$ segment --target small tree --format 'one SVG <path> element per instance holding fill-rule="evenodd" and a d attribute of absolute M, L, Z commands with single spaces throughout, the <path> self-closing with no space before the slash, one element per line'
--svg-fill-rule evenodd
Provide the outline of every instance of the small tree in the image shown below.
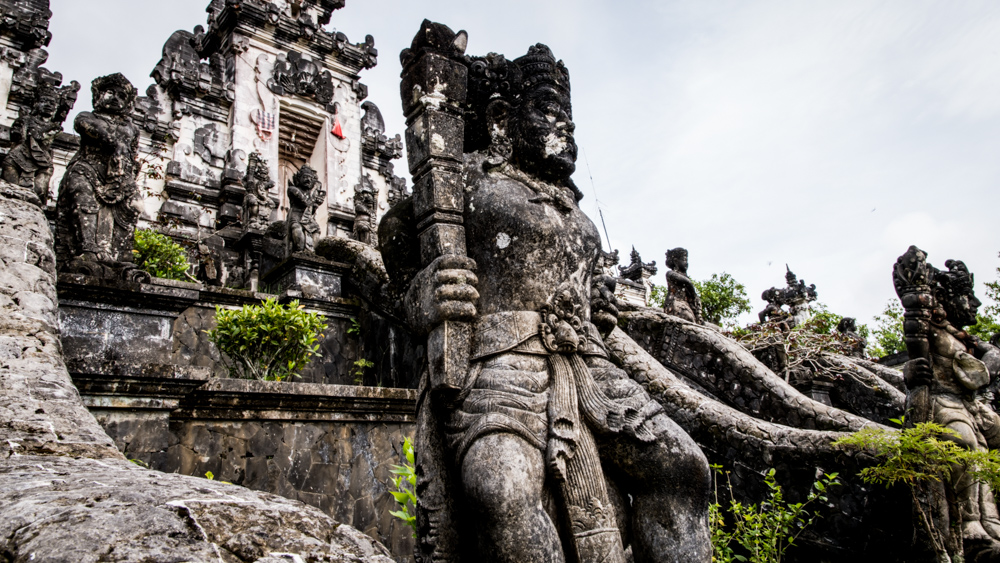
<path fill-rule="evenodd" d="M 413 529 L 413 537 L 416 537 L 416 507 L 417 503 L 416 488 L 415 459 L 412 441 L 408 437 L 404 439 L 403 450 L 405 461 L 402 465 L 394 465 L 390 472 L 397 476 L 391 479 L 396 491 L 389 491 L 401 509 L 397 511 L 390 511 L 391 515 L 403 521 Z"/>
<path fill-rule="evenodd" d="M 138 267 L 153 276 L 163 278 L 179 280 L 194 279 L 187 273 L 190 266 L 184 248 L 173 241 L 170 237 L 149 229 L 136 229 L 134 236 L 134 243 L 133 256 Z"/>
<path fill-rule="evenodd" d="M 906 347 L 903 332 L 903 308 L 897 299 L 889 299 L 882 313 L 874 316 L 875 326 L 871 331 L 872 341 L 869 350 L 871 356 L 877 358 L 905 351 Z"/>
<path fill-rule="evenodd" d="M 960 469 L 969 473 L 975 480 L 986 483 L 995 490 L 1000 490 L 1000 452 L 993 450 L 975 450 L 963 448 L 948 437 L 958 435 L 951 430 L 931 421 L 897 431 L 883 428 L 867 428 L 836 441 L 834 446 L 867 452 L 878 459 L 878 463 L 861 471 L 860 476 L 867 483 L 881 484 L 887 487 L 900 483 L 907 486 L 921 523 L 928 534 L 940 562 L 955 561 L 955 553 L 949 554 L 943 532 L 937 529 L 928 499 L 934 496 L 929 485 L 936 482 L 948 484 L 954 471 Z M 893 419 L 895 423 L 902 425 L 904 419 Z"/>
<path fill-rule="evenodd" d="M 702 304 L 702 316 L 707 321 L 721 326 L 724 321 L 733 321 L 740 315 L 751 311 L 750 301 L 747 296 L 745 286 L 737 281 L 729 273 L 724 272 L 720 274 L 713 274 L 709 280 L 693 282 L 699 293 Z"/>
<path fill-rule="evenodd" d="M 216 328 L 207 331 L 209 338 L 227 357 L 230 376 L 235 378 L 265 380 L 284 380 L 300 371 L 315 356 L 320 356 L 318 338 L 327 327 L 324 315 L 304 311 L 297 301 L 292 301 L 286 306 L 279 304 L 273 297 L 258 305 L 245 305 L 240 309 L 226 309 L 216 306 Z"/>
<path fill-rule="evenodd" d="M 991 304 L 983 306 L 977 316 L 977 323 L 967 328 L 968 332 L 984 340 L 989 341 L 993 335 L 1000 333 L 1000 266 L 996 271 L 998 276 L 997 280 L 985 283 L 985 297 L 993 302 Z"/>

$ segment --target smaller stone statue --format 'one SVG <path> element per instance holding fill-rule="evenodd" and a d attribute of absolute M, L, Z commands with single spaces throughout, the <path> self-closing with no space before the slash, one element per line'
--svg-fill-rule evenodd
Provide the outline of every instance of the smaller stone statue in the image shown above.
<path fill-rule="evenodd" d="M 136 88 L 122 75 L 118 73 L 95 79 L 92 84 L 94 111 L 79 113 L 73 127 L 80 136 L 80 148 L 69 164 L 60 185 L 57 203 L 57 233 L 56 254 L 60 270 L 106 277 L 122 275 L 129 278 L 136 269 L 132 261 L 134 231 L 143 203 L 136 182 L 139 165 L 136 159 L 139 132 L 130 117 L 136 98 Z"/>
<path fill-rule="evenodd" d="M 286 222 L 287 228 L 286 242 L 287 256 L 296 251 L 314 252 L 314 238 L 319 234 L 320 228 L 315 218 L 316 211 L 325 199 L 326 191 L 322 189 L 322 185 L 315 170 L 306 164 L 294 175 L 288 187 L 289 210 Z"/>
<path fill-rule="evenodd" d="M 843 317 L 837 325 L 836 330 L 840 333 L 851 339 L 855 343 L 851 355 L 857 357 L 864 358 L 864 351 L 867 345 L 867 340 L 857 332 L 856 319 L 849 317 Z"/>
<path fill-rule="evenodd" d="M 75 101 L 80 85 L 76 82 L 58 89 L 43 80 L 35 90 L 35 96 L 29 113 L 19 116 L 12 125 L 10 133 L 13 146 L 2 164 L 2 180 L 24 187 L 32 188 L 44 207 L 48 199 L 49 185 L 53 172 L 52 151 L 51 144 L 58 133 L 62 131 L 62 124 Z"/>
<path fill-rule="evenodd" d="M 781 308 L 785 304 L 783 298 L 783 291 L 773 287 L 762 292 L 761 299 L 768 303 L 764 310 L 758 313 L 760 323 L 773 322 L 781 322 L 788 319 L 788 313 Z"/>
<path fill-rule="evenodd" d="M 369 175 L 365 174 L 355 189 L 354 204 L 355 208 L 354 231 L 354 238 L 360 242 L 370 245 L 374 243 L 373 231 L 375 227 L 376 203 L 376 192 Z"/>
<path fill-rule="evenodd" d="M 244 230 L 257 230 L 262 231 L 266 229 L 276 205 L 274 201 L 270 198 L 269 191 L 275 184 L 270 177 L 267 161 L 257 152 L 252 152 L 249 157 L 247 168 L 243 181 L 246 192 L 243 203 L 243 222 Z"/>
<path fill-rule="evenodd" d="M 667 294 L 665 299 L 664 312 L 691 322 L 703 324 L 701 301 L 696 288 L 687 274 L 688 262 L 688 251 L 683 248 L 673 248 L 666 253 L 666 264 L 669 269 L 666 275 L 667 283 Z"/>
<path fill-rule="evenodd" d="M 786 266 L 786 287 L 781 289 L 771 287 L 763 292 L 761 298 L 768 303 L 767 307 L 758 314 L 761 323 L 768 322 L 779 322 L 787 320 L 789 328 L 794 328 L 808 319 L 809 311 L 809 303 L 815 301 L 818 295 L 814 284 L 806 286 L 803 280 L 797 279 L 796 275 Z M 788 306 L 788 312 L 781 308 L 786 305 Z"/>
<path fill-rule="evenodd" d="M 590 305 L 591 303 L 591 321 L 602 334 L 608 334 L 615 328 L 619 312 L 617 299 L 615 293 L 617 282 L 615 277 L 609 273 L 618 262 L 618 250 L 610 253 L 601 250 L 595 263 L 592 275 Z"/>

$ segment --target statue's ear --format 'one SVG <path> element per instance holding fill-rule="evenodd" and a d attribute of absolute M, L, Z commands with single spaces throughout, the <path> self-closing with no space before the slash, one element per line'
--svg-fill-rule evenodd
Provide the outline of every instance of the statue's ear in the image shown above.
<path fill-rule="evenodd" d="M 487 105 L 486 112 L 486 121 L 487 129 L 491 138 L 502 137 L 507 137 L 509 133 L 508 125 L 512 107 L 509 103 L 501 99 L 494 99 Z"/>

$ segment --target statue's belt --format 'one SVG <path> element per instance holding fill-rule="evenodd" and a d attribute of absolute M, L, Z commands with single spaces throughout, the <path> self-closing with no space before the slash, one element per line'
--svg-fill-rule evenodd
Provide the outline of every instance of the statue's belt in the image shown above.
<path fill-rule="evenodd" d="M 472 340 L 470 350 L 470 360 L 475 360 L 509 351 L 546 356 L 553 353 L 543 345 L 541 338 L 532 338 L 540 334 L 543 321 L 542 315 L 534 311 L 504 311 L 480 316 L 474 323 Z M 599 342 L 594 340 L 599 338 L 595 327 L 587 322 L 584 328 L 586 338 L 582 338 L 576 353 L 585 356 L 596 356 L 607 357 L 607 353 Z"/>

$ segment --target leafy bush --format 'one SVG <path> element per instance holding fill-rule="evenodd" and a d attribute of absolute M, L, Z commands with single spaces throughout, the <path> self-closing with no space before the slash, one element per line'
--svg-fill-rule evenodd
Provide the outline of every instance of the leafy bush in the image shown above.
<path fill-rule="evenodd" d="M 907 350 L 903 333 L 903 316 L 904 312 L 902 306 L 897 299 L 890 299 L 882 313 L 874 316 L 875 327 L 870 331 L 874 341 L 870 343 L 869 354 L 875 359 Z"/>
<path fill-rule="evenodd" d="M 153 276 L 163 278 L 179 280 L 191 279 L 187 273 L 190 266 L 184 248 L 175 242 L 169 237 L 152 230 L 144 229 L 136 229 L 134 236 L 134 243 L 133 256 L 138 267 Z"/>
<path fill-rule="evenodd" d="M 721 326 L 724 320 L 734 321 L 740 315 L 751 311 L 750 301 L 747 296 L 745 286 L 736 281 L 732 276 L 724 272 L 720 274 L 713 274 L 709 280 L 701 281 L 692 280 L 700 296 L 702 304 L 702 314 L 705 321 Z"/>
<path fill-rule="evenodd" d="M 416 480 L 413 444 L 410 438 L 405 438 L 403 445 L 403 451 L 406 461 L 403 465 L 396 465 L 389 471 L 398 476 L 391 479 L 396 490 L 390 492 L 402 510 L 390 511 L 391 515 L 402 520 L 415 531 L 412 536 L 416 537 L 416 521 L 415 510 L 417 502 L 416 489 Z M 413 513 L 409 508 L 413 507 Z"/>
<path fill-rule="evenodd" d="M 826 492 L 828 488 L 838 485 L 837 473 L 825 474 L 816 480 L 805 501 L 800 503 L 790 503 L 785 500 L 781 486 L 776 483 L 774 469 L 770 469 L 765 476 L 765 483 L 769 489 L 768 498 L 759 504 L 743 504 L 732 498 L 732 485 L 727 480 L 730 496 L 729 510 L 733 523 L 732 531 L 726 531 L 722 506 L 718 498 L 718 486 L 716 482 L 715 501 L 709 508 L 710 533 L 713 549 L 712 562 L 730 563 L 734 561 L 748 561 L 752 563 L 780 563 L 784 554 L 804 530 L 818 518 L 817 514 L 806 509 L 810 504 L 827 502 Z M 735 541 L 749 557 L 736 553 L 730 545 Z M 722 474 L 722 466 L 712 465 L 717 474 Z"/>
<path fill-rule="evenodd" d="M 245 305 L 240 309 L 227 309 L 217 306 L 215 318 L 217 327 L 206 332 L 209 338 L 229 359 L 228 365 L 230 376 L 235 378 L 282 381 L 300 371 L 315 356 L 320 356 L 318 337 L 327 328 L 325 317 L 318 313 L 305 312 L 297 300 L 284 307 L 272 298 L 259 305 Z"/>
<path fill-rule="evenodd" d="M 725 271 L 722 274 L 713 274 L 709 280 L 701 281 L 691 279 L 697 290 L 702 302 L 702 315 L 705 321 L 721 326 L 724 320 L 733 321 L 742 314 L 752 310 L 744 287 Z M 667 287 L 653 284 L 649 297 L 649 306 L 661 309 L 664 307 L 667 293 Z"/>
<path fill-rule="evenodd" d="M 965 449 L 948 437 L 958 437 L 954 431 L 932 422 L 927 422 L 897 431 L 883 428 L 867 428 L 835 441 L 833 446 L 863 451 L 877 458 L 879 463 L 861 470 L 860 477 L 867 483 L 881 484 L 887 487 L 900 483 L 907 485 L 923 526 L 940 561 L 957 561 L 956 553 L 948 553 L 948 546 L 942 531 L 937 529 L 932 508 L 926 500 L 933 495 L 929 486 L 932 482 L 950 484 L 952 474 L 957 468 L 966 471 L 974 480 L 988 484 L 995 491 L 1000 489 L 1000 451 Z M 951 513 L 952 525 L 961 525 L 954 521 L 958 516 L 956 512 Z M 901 426 L 904 422 L 903 418 L 891 420 Z"/>

